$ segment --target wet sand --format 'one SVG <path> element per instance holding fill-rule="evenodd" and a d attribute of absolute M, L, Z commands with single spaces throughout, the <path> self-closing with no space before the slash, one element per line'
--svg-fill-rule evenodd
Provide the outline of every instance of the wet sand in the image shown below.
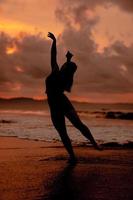
<path fill-rule="evenodd" d="M 5 137 L 0 137 L 0 200 L 72 200 L 133 200 L 133 149 L 127 149 L 118 148 L 112 149 L 106 149 L 100 152 L 90 147 L 74 147 L 74 149 L 79 161 L 77 165 L 71 166 L 67 164 L 67 155 L 65 150 L 62 145 L 59 143 L 32 141 L 22 139 Z"/>

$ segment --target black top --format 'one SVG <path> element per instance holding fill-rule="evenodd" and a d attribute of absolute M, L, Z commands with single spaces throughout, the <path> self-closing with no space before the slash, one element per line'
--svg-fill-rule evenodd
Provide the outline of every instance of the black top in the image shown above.
<path fill-rule="evenodd" d="M 63 93 L 66 89 L 69 84 L 69 81 L 70 83 L 71 79 L 73 79 L 73 75 L 77 68 L 76 64 L 72 62 L 67 63 L 67 62 L 65 63 L 64 64 L 60 70 L 58 69 L 52 72 L 46 79 L 46 92 L 48 96 L 49 96 L 53 95 L 52 96 Z M 69 79 L 67 82 L 66 78 L 68 77 L 66 76 L 72 77 L 67 79 Z M 66 68 L 65 70 L 63 69 Z M 67 76 L 66 75 L 67 72 Z M 70 76 L 69 75 L 70 73 Z"/>
<path fill-rule="evenodd" d="M 56 72 L 52 72 L 46 79 L 46 92 L 48 96 L 51 95 L 59 94 L 64 92 L 61 82 L 62 82 L 61 80 L 60 71 L 54 71 Z"/>

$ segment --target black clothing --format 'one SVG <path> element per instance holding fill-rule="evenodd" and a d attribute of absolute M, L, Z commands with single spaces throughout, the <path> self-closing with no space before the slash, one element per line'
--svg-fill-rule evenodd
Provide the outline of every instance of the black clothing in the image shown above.
<path fill-rule="evenodd" d="M 62 87 L 60 74 L 59 70 L 57 70 L 53 72 L 46 78 L 46 92 L 48 97 L 51 96 L 57 95 L 62 93 L 64 92 Z"/>
<path fill-rule="evenodd" d="M 72 147 L 70 139 L 67 133 L 65 121 L 65 117 L 67 117 L 70 121 L 77 129 L 81 131 L 84 136 L 91 141 L 93 145 L 97 145 L 90 131 L 87 126 L 86 126 L 82 123 L 73 106 L 67 97 L 65 96 L 64 91 L 66 91 L 70 92 L 73 82 L 73 77 L 75 70 L 76 72 L 77 67 L 75 63 L 70 61 L 71 59 L 67 59 L 66 63 L 62 66 L 60 70 L 59 69 L 59 65 L 58 67 L 56 56 L 57 56 L 56 43 L 56 39 L 55 39 L 53 34 L 49 32 L 49 36 L 53 41 L 51 49 L 51 67 L 52 71 L 50 75 L 46 78 L 46 91 L 48 99 L 48 103 L 50 108 L 52 122 L 58 132 L 65 147 L 69 154 L 72 161 L 75 157 Z M 70 55 L 67 55 L 67 58 L 69 57 L 70 58 Z"/>
<path fill-rule="evenodd" d="M 59 68 L 55 69 L 57 70 L 52 71 L 50 75 L 46 78 L 46 92 L 48 95 L 52 94 L 56 94 L 63 93 L 66 89 L 66 91 L 70 92 L 73 82 L 73 77 L 75 70 L 76 72 L 77 67 L 75 63 L 73 62 L 66 62 L 66 64 L 65 62 L 59 71 Z"/>
<path fill-rule="evenodd" d="M 48 101 L 52 114 L 56 114 L 60 112 L 63 114 L 65 114 L 69 111 L 73 109 L 75 109 L 74 108 L 69 100 L 64 93 L 64 87 L 63 80 L 62 78 L 59 70 L 56 71 L 51 73 L 46 79 L 46 92 L 48 97 Z"/>

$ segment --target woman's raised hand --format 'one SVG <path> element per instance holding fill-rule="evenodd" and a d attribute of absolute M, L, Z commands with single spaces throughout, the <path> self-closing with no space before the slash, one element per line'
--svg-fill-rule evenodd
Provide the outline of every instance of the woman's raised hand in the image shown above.
<path fill-rule="evenodd" d="M 48 37 L 52 39 L 52 40 L 56 40 L 56 39 L 53 33 L 49 32 L 48 33 Z"/>

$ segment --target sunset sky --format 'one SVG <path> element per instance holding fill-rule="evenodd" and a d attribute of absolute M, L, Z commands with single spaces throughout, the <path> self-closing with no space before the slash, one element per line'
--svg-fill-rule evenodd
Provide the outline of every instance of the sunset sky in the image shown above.
<path fill-rule="evenodd" d="M 70 97 L 79 101 L 96 102 L 133 102 L 133 0 L 0 0 L 0 97 L 6 98 L 15 97 L 31 97 L 41 99 L 45 97 L 45 78 L 50 72 L 50 52 L 51 42 L 47 37 L 47 31 L 54 32 L 57 38 L 58 52 L 58 62 L 60 66 L 65 62 L 65 54 L 68 49 L 74 53 L 73 61 L 78 64 L 78 70 L 75 76 L 75 82 Z"/>

